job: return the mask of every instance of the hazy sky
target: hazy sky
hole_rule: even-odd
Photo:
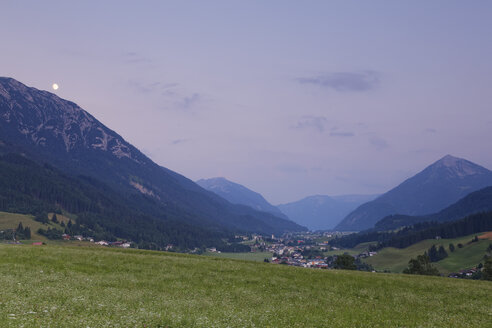
[[[296,200],[312,194],[382,193],[448,153],[466,158],[492,170],[492,1],[176,1],[42,1],[0,0],[0,76],[9,76],[35,88],[49,90],[54,82],[60,84],[57,94],[78,104],[160,164],[194,179],[222,176],[258,191],[274,204]]]

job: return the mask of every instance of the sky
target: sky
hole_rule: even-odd
[[[0,76],[12,77],[30,86],[54,92],[61,97],[75,102],[159,164],[195,180],[221,176],[259,192],[274,204],[290,202],[311,195],[375,194],[387,191],[447,154],[465,158],[492,170],[491,132],[492,123],[492,1],[225,1],[42,1],[0,0]],[[51,87],[54,82],[60,86],[55,92]]]

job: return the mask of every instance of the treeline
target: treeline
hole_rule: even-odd
[[[30,227],[26,226],[25,228],[21,222],[20,221],[16,229],[6,229],[2,231],[0,231],[0,239],[7,240],[26,240],[31,239],[31,231]]]
[[[230,237],[226,233],[192,225],[183,223],[177,213],[173,211],[173,204],[168,204],[165,211],[160,209],[160,204],[150,197],[143,195],[127,195],[116,192],[101,182],[89,177],[69,177],[48,165],[41,166],[19,155],[9,154],[0,157],[0,211],[35,215],[39,218],[50,212],[60,213],[64,210],[78,216],[70,232],[102,239],[112,240],[117,237],[131,240],[143,248],[162,249],[170,243],[183,249],[192,249],[196,247],[227,246],[222,240]],[[56,238],[65,231],[49,228],[39,232],[51,238]]]
[[[492,212],[479,213],[471,215],[457,221],[441,223],[429,222],[419,223],[402,229],[396,232],[380,232],[376,231],[362,232],[333,239],[329,245],[347,248],[351,248],[363,242],[376,242],[376,245],[372,246],[373,250],[389,247],[404,248],[426,239],[432,239],[436,237],[447,238],[455,238],[481,232],[492,230]]]

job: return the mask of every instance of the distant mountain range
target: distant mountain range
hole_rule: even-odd
[[[417,216],[435,213],[454,203],[468,194],[485,187],[492,186],[492,172],[483,167],[466,160],[447,155],[403,183],[372,201],[363,204],[345,217],[334,229],[344,231],[359,231],[371,228],[380,220],[390,215],[399,214]]]
[[[234,204],[240,204],[248,206],[256,210],[270,213],[278,217],[290,219],[276,207],[272,205],[260,194],[247,188],[244,186],[221,177],[215,177],[217,178],[201,179],[196,182],[199,186],[216,194]]]
[[[227,234],[236,232],[279,233],[290,231],[300,231],[306,229],[291,221],[244,206],[232,204],[213,193],[207,191],[188,179],[155,163],[115,132],[106,127],[90,114],[72,102],[60,98],[52,93],[31,88],[11,78],[0,78],[0,156],[12,153],[19,154],[35,162],[48,164],[73,179],[78,179],[82,176],[90,178],[94,186],[104,186],[135,206],[134,210],[140,213],[138,220],[129,218],[133,225],[131,229],[153,225],[152,231],[165,230],[168,223],[172,221],[174,226],[183,224],[182,231],[186,232],[190,226],[200,227],[201,234],[207,235],[208,240],[220,240]],[[118,218],[107,218],[99,214],[99,227],[113,229]],[[200,245],[200,240],[193,240],[193,233],[183,233],[177,240],[186,245]],[[151,242],[163,245],[170,241],[153,235]],[[141,230],[137,236],[143,240],[152,235],[146,230]],[[122,222],[119,232],[122,235],[128,234],[126,222]],[[142,225],[140,221],[147,221]]]
[[[307,226],[311,230],[331,230],[348,214],[362,204],[374,199],[379,195],[354,195],[336,196],[316,195],[307,197],[298,201],[285,204],[278,205],[278,208],[296,223]]]
[[[461,219],[469,215],[481,212],[488,212],[492,211],[492,185],[469,194],[455,203],[437,213],[422,216],[394,215],[388,216],[377,222],[374,229],[380,231],[393,230],[404,226],[408,226],[423,222],[447,222]]]

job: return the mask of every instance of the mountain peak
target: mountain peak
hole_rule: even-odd
[[[486,173],[490,173],[490,171],[483,167],[467,160],[462,158],[455,157],[449,154],[432,164],[429,168],[434,170],[438,170],[445,169],[449,173],[453,174],[459,177],[463,177],[473,175]]]
[[[370,228],[378,221],[386,216],[395,214],[410,215],[425,215],[438,212],[454,203],[468,194],[488,186],[492,185],[492,171],[465,159],[455,157],[450,155],[446,155],[414,176],[408,179],[375,200],[364,204],[350,214],[336,227],[340,230],[361,230]]]
[[[267,212],[281,218],[288,219],[278,208],[272,205],[260,194],[244,186],[226,179],[223,177],[216,177],[214,178],[197,180],[196,183],[205,189],[215,193],[234,204],[239,204],[248,206],[257,210]]]
[[[436,162],[435,164],[440,164],[447,167],[451,167],[455,166],[459,163],[462,162],[466,162],[466,160],[461,158],[455,157],[449,154],[447,155],[446,155]]]

